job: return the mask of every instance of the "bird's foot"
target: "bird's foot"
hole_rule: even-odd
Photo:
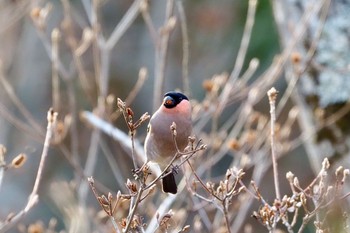
[[[149,167],[146,162],[145,164],[143,164],[140,168],[132,169],[132,173],[135,179],[136,180],[141,179],[143,179],[141,178],[146,179],[150,173],[149,171]]]
[[[179,169],[180,169],[178,165],[172,165],[172,166],[171,170],[173,174],[178,174],[179,173]]]

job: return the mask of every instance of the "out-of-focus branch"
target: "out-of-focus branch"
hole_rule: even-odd
[[[28,121],[31,126],[36,132],[42,136],[44,135],[43,129],[41,127],[34,119],[32,115],[29,111],[21,101],[15,93],[14,89],[6,79],[3,72],[2,61],[0,61],[0,82],[3,86],[6,93],[10,98],[11,100],[21,113]]]
[[[219,115],[220,115],[225,106],[232,91],[233,85],[235,81],[239,76],[242,69],[247,51],[249,44],[253,26],[254,26],[255,19],[255,15],[257,4],[257,0],[249,0],[247,17],[245,25],[244,32],[239,49],[239,50],[234,68],[224,89],[221,95],[219,104],[216,112],[218,116]]]
[[[271,152],[273,169],[274,179],[275,191],[276,195],[276,199],[281,200],[281,197],[279,184],[279,180],[277,160],[276,149],[275,140],[275,136],[276,110],[275,112],[276,106],[276,100],[278,92],[275,88],[271,88],[267,93],[269,98],[270,110],[270,117],[271,115],[270,124],[270,134]]]
[[[123,36],[125,32],[131,25],[133,23],[140,12],[140,9],[141,3],[146,0],[135,0],[121,20],[117,25],[113,31],[111,35],[107,40],[105,45],[108,50],[111,50],[117,43],[122,36]]]
[[[184,93],[190,98],[191,98],[191,93],[190,89],[189,76],[188,71],[189,73],[189,66],[188,68],[189,62],[189,37],[188,32],[186,15],[184,10],[183,3],[181,0],[177,0],[176,4],[179,16],[180,23],[182,36],[182,46],[183,50],[182,61],[182,76]]]
[[[165,21],[163,26],[160,31],[159,39],[155,49],[155,66],[154,70],[155,74],[154,86],[153,99],[153,113],[157,109],[160,104],[162,93],[163,95],[163,88],[165,73],[166,60],[170,35],[176,24],[176,20],[174,16],[173,17],[174,0],[167,0],[166,8],[165,13]]]
[[[92,113],[87,111],[85,111],[81,113],[81,115],[82,119],[86,121],[90,124],[97,128],[98,128],[103,132],[110,136],[117,141],[128,150],[131,150],[132,148],[130,137],[122,131],[117,128],[113,126],[109,123],[103,120]],[[139,161],[143,162],[144,163],[146,159],[145,159],[143,150],[143,146],[141,144],[138,140],[135,140],[135,154]]]
[[[6,166],[5,160],[5,156],[6,148],[2,145],[0,143],[0,189],[1,191],[2,182],[5,169],[5,164]]]
[[[33,188],[33,189],[30,195],[27,203],[24,209],[19,212],[14,216],[9,219],[4,223],[0,226],[0,231],[1,233],[5,232],[15,225],[18,222],[30,211],[33,206],[37,204],[39,197],[38,193],[39,187],[42,177],[43,170],[45,166],[45,162],[47,158],[50,145],[50,142],[53,136],[55,130],[57,117],[57,113],[51,109],[48,111],[47,118],[48,121],[46,134],[42,153],[40,163],[38,169],[37,174]]]

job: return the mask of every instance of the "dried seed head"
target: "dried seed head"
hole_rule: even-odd
[[[191,183],[191,187],[194,192],[198,191],[197,190],[197,183],[195,179],[193,179]]]
[[[109,206],[109,202],[110,203],[106,196],[105,195],[101,195],[103,196],[98,197],[99,202],[103,205],[105,206]]]
[[[6,164],[5,159],[6,150],[6,147],[1,144],[0,145],[0,167],[3,166],[7,165]]]
[[[173,17],[170,17],[166,25],[166,29],[170,31],[171,30],[173,30],[176,24],[176,17],[172,16]]]
[[[177,134],[176,127],[176,123],[174,122],[173,121],[170,127],[171,130],[173,135],[176,136]]]
[[[249,68],[253,70],[257,69],[259,65],[260,62],[258,58],[253,58],[249,63]]]
[[[0,155],[4,156],[7,152],[7,150],[5,146],[1,144],[0,145]]]
[[[188,139],[190,143],[194,143],[196,139],[196,137],[194,136],[189,136]]]
[[[297,177],[294,177],[293,184],[294,186],[299,187],[300,187],[299,181]]]
[[[106,98],[106,101],[107,105],[113,105],[115,102],[115,96],[113,94],[109,94]]]
[[[240,142],[236,139],[233,139],[229,140],[228,144],[228,148],[234,151],[236,151],[240,149],[241,147]]]
[[[65,125],[63,121],[58,121],[56,127],[55,134],[56,132],[58,137],[59,136],[64,135],[64,134],[66,131]]]
[[[146,79],[148,75],[148,71],[146,67],[142,67],[139,71],[139,78],[143,79],[144,81]]]
[[[137,188],[136,184],[130,181],[130,179],[127,179],[127,181],[126,185],[130,192],[133,194],[137,193]]]
[[[341,166],[340,166],[336,169],[335,174],[338,178],[341,174],[342,172],[343,174],[343,169],[345,169]]]
[[[271,101],[275,102],[278,94],[278,92],[273,86],[267,93],[267,94],[271,103]]]
[[[190,228],[190,225],[187,225],[183,227],[181,231],[182,232],[189,232]]]
[[[294,174],[290,171],[289,170],[286,174],[286,179],[290,182],[292,183],[294,178]]]
[[[228,180],[233,174],[232,168],[228,169],[227,168],[226,175],[226,179]]]
[[[51,33],[51,39],[53,43],[58,43],[58,42],[61,38],[61,34],[58,28],[54,28],[52,32]]]
[[[20,154],[13,159],[11,163],[11,166],[15,168],[19,168],[19,167],[23,166],[27,159],[27,156],[23,153]]]
[[[117,105],[121,112],[122,110],[122,112],[125,111],[126,107],[125,101],[124,103],[120,98],[117,98]]]
[[[131,108],[129,106],[127,109],[126,107],[126,112],[130,120],[131,117],[131,120],[134,116],[134,114]]]
[[[306,197],[304,193],[300,193],[300,199],[302,204],[305,205],[307,201]]]
[[[27,230],[28,233],[44,233],[44,228],[42,223],[38,222],[30,225],[29,226]]]
[[[350,169],[344,169],[343,172],[342,184],[343,182],[344,184],[347,177],[348,176],[350,171],[348,170]]]
[[[291,56],[291,60],[294,65],[296,65],[300,63],[301,59],[301,54],[298,52],[292,52]]]
[[[328,158],[325,158],[322,163],[322,169],[324,170],[328,170],[330,166],[330,164]]]
[[[212,193],[214,192],[214,184],[211,182],[207,182],[206,185],[207,189]]]
[[[93,39],[94,35],[94,33],[92,29],[88,27],[87,27],[83,29],[83,33],[82,37],[83,41],[91,41]]]
[[[142,1],[140,4],[139,8],[141,12],[145,12],[148,11],[148,1]]]
[[[117,201],[118,200],[121,198],[121,191],[119,189],[116,196]]]
[[[50,108],[47,114],[47,119],[48,123],[53,125],[54,124],[57,122],[57,117],[58,113],[53,110],[53,108]]]
[[[240,167],[244,167],[243,168],[250,165],[252,162],[252,160],[248,154],[244,153],[243,153],[241,157],[240,163]]]
[[[148,112],[144,113],[140,118],[141,123],[142,122],[146,121],[150,118],[150,114],[149,116]]]
[[[220,181],[220,183],[216,190],[216,193],[221,193],[225,191],[226,191],[226,187],[224,182],[222,181]]]
[[[158,219],[157,217],[159,225],[160,226],[161,226],[167,229],[171,227],[171,222],[172,222],[171,220],[174,214],[172,210],[171,208],[169,211],[162,216],[160,217],[158,213]]]
[[[333,192],[334,188],[333,186],[328,186],[326,192],[325,196],[326,195],[327,196],[331,196],[332,197],[333,196]]]
[[[260,89],[256,87],[254,87],[250,89],[248,93],[248,102],[253,103],[254,103],[259,95],[260,91]]]
[[[206,79],[208,80],[204,80],[202,84],[203,89],[208,92],[210,92],[214,89],[214,85],[215,85],[213,81],[214,80],[210,80]]]
[[[120,223],[121,226],[124,230],[127,224],[127,219],[126,218],[122,218],[121,222]]]
[[[110,203],[113,199],[113,196],[111,192],[108,192],[108,200]]]
[[[46,25],[46,20],[52,8],[52,4],[51,3],[47,3],[44,8],[37,7],[33,7],[31,11],[30,15],[36,26],[41,30],[45,29]]]
[[[172,122],[171,127],[170,125],[171,130],[176,130],[176,123],[174,122]]]
[[[244,188],[246,187],[242,186],[238,189],[238,193],[240,193],[246,189]]]
[[[290,119],[294,119],[298,116],[299,110],[297,107],[292,107],[294,108],[291,108],[288,114],[288,118]]]
[[[90,177],[88,177],[88,181],[90,185],[94,185],[94,180],[92,176]]]
[[[55,228],[56,227],[58,222],[56,218],[52,218],[49,220],[48,227],[47,228],[51,230],[52,230],[53,233]]]
[[[41,9],[39,7],[36,7],[32,8],[32,9],[30,13],[31,18],[32,16],[32,19],[36,19],[40,17],[40,13]]]
[[[91,28],[87,27],[83,29],[83,32],[82,37],[80,43],[76,49],[75,48],[75,53],[77,56],[81,56],[82,54],[86,52],[86,50],[90,47],[92,40],[93,42],[94,35],[93,31]],[[75,44],[75,46],[77,46],[75,41],[73,42],[74,41],[71,42]]]

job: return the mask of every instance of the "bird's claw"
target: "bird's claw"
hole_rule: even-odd
[[[179,169],[180,169],[178,165],[173,165],[171,169],[173,174],[178,174],[179,173]]]

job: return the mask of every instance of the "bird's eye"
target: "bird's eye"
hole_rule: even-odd
[[[165,97],[163,103],[165,107],[170,108],[174,107],[176,104],[175,100],[171,97],[170,96],[166,96],[168,97]]]

